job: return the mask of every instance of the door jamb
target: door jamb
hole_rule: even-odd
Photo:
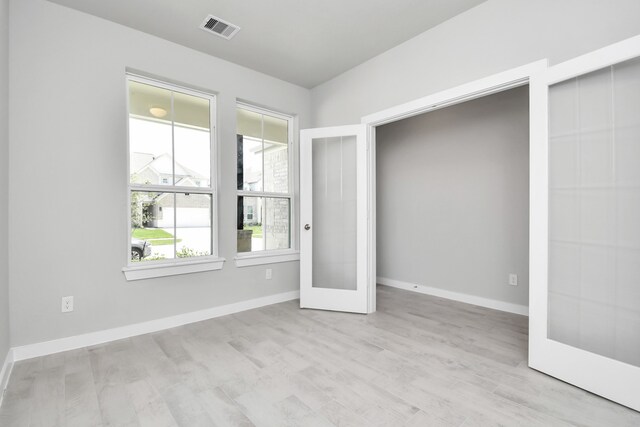
[[[366,125],[368,157],[367,161],[368,191],[368,236],[369,248],[367,260],[368,266],[367,289],[368,297],[367,312],[372,313],[376,311],[376,261],[377,257],[376,248],[376,155],[375,128],[379,126],[468,101],[485,96],[528,84],[531,80],[543,74],[548,69],[548,59],[543,59],[534,62],[467,83],[376,112],[362,117],[361,123]],[[530,117],[534,117],[536,98],[531,89],[531,84],[529,89],[530,99]],[[530,145],[540,136],[531,131],[534,127],[530,122]]]

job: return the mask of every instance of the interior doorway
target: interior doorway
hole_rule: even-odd
[[[529,85],[524,85],[376,127],[376,153],[377,283],[524,315],[528,315],[529,174]]]

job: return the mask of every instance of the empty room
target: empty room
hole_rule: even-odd
[[[0,426],[640,426],[640,4],[635,0],[555,0],[297,1],[0,0]]]

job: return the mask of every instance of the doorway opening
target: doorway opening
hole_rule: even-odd
[[[376,226],[377,283],[524,315],[528,315],[529,204],[529,85],[523,85],[376,127]]]

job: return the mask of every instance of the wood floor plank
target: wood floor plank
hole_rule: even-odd
[[[83,364],[74,364],[73,370],[65,374],[65,408],[66,426],[71,427],[99,426],[103,424],[97,395],[93,377],[90,365]],[[83,369],[78,369],[79,366],[83,366]],[[86,359],[88,363],[88,355]]]
[[[64,364],[55,363],[48,368],[42,370],[36,375],[33,392],[33,400],[31,408],[31,420],[29,425],[32,427],[57,427],[66,425],[65,394],[65,377]]]
[[[214,388],[216,389],[206,390],[200,393],[199,397],[205,410],[216,426],[223,427],[250,427],[255,425],[246,416],[242,411],[239,405],[234,401],[220,388]]]
[[[438,418],[423,411],[420,411],[414,415],[408,422],[403,425],[406,427],[457,427],[462,424],[453,424],[442,419]]]
[[[139,426],[135,410],[128,395],[126,385],[131,381],[125,374],[127,367],[122,365],[120,358],[114,355],[121,349],[122,342],[117,342],[90,348],[89,351],[94,382],[102,419],[104,426]]]
[[[37,373],[42,367],[42,358],[36,358],[30,360],[18,362],[15,364],[0,410],[0,425],[8,427],[28,427],[30,423],[32,413],[31,409],[33,405],[34,399],[33,391]]]
[[[210,427],[215,425],[209,416],[204,406],[193,391],[183,384],[179,383],[163,391],[162,396],[173,417],[179,426],[184,427]]]
[[[60,426],[316,426],[434,426],[439,427],[534,426],[640,427],[640,414],[531,369],[527,367],[528,318],[406,291],[378,286],[378,312],[367,315],[300,309],[297,301],[290,301],[154,333],[16,363],[0,412],[1,427]]]
[[[139,380],[127,385],[127,391],[136,412],[138,422],[141,427],[174,427],[178,425],[171,413],[165,401],[159,393],[150,383],[145,380]]]

